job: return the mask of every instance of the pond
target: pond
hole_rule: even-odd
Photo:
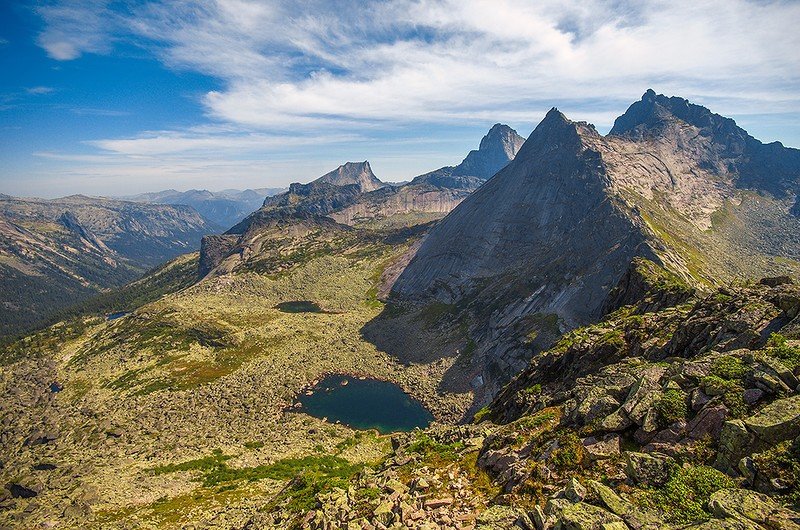
[[[343,375],[329,375],[310,389],[310,394],[306,393],[301,395],[298,400],[301,405],[299,410],[312,416],[334,422],[338,421],[356,429],[375,429],[383,434],[401,431],[410,431],[417,427],[426,428],[434,418],[428,410],[393,383],[371,379],[361,379]]]
[[[300,301],[288,301],[279,303],[275,307],[279,310],[286,313],[323,313],[324,311],[319,305],[311,301],[304,300]]]
[[[131,312],[127,311],[122,311],[118,312],[115,312],[107,315],[106,317],[108,321],[110,321],[118,319],[128,315]]]

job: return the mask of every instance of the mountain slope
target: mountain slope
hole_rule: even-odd
[[[0,200],[0,282],[3,294],[0,312],[0,334],[16,333],[46,320],[57,311],[110,287],[119,286],[134,279],[147,269],[188,251],[197,249],[202,236],[216,229],[189,207],[139,204],[130,202],[76,196],[53,200],[24,199],[2,196]]]
[[[729,121],[678,98],[666,98],[649,92],[620,119],[611,134],[604,138],[589,124],[570,121],[553,108],[508,165],[451,212],[431,232],[392,288],[396,298],[421,304],[446,303],[477,317],[472,336],[482,345],[474,360],[486,381],[503,380],[524,366],[533,349],[522,340],[528,334],[540,334],[542,320],[560,332],[600,317],[610,290],[616,285],[635,256],[650,258],[693,284],[706,287],[739,278],[800,272],[800,219],[791,213],[800,172],[793,164],[798,151],[771,144],[762,148],[777,151],[774,163],[760,164],[758,141],[746,140],[755,148],[728,150],[744,133]]]

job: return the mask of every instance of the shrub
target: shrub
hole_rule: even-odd
[[[800,449],[790,440],[776,445],[764,452],[752,456],[758,474],[769,480],[778,479],[787,486],[786,500],[796,507],[800,506]]]
[[[772,333],[767,343],[766,353],[783,361],[790,369],[800,365],[800,347],[789,346],[787,339],[783,335],[776,333]]]
[[[440,459],[446,461],[453,461],[459,459],[459,453],[464,447],[464,443],[459,441],[449,444],[443,444],[436,441],[426,434],[421,434],[417,439],[408,446],[407,451],[417,453],[425,457],[432,457],[435,459]]]
[[[732,417],[738,418],[744,416],[747,412],[747,406],[743,399],[744,388],[736,381],[732,381],[724,379],[716,375],[710,375],[702,378],[701,382],[701,386],[706,393],[721,396]]]
[[[731,356],[723,356],[717,358],[712,362],[711,373],[725,380],[741,380],[749,370],[745,364],[740,358]]]
[[[555,467],[563,470],[572,469],[579,465],[583,458],[583,453],[584,449],[581,440],[575,432],[568,430],[559,437],[558,446],[552,453],[551,460]]]
[[[726,475],[710,467],[704,466],[694,466],[685,468],[676,468],[666,485],[660,490],[653,492],[653,501],[659,508],[665,512],[668,520],[681,525],[709,519],[710,515],[706,508],[711,495],[718,490],[735,487],[734,481]]]
[[[661,418],[667,425],[686,418],[687,412],[686,394],[680,390],[674,389],[668,389],[662,395],[655,404],[656,410]]]

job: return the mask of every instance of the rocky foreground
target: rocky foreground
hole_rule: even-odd
[[[393,450],[381,465],[358,471],[350,481],[320,491],[299,511],[291,486],[240,528],[457,529],[635,529],[800,529],[800,432],[800,287],[787,278],[766,279],[757,284],[725,288],[701,297],[650,262],[638,260],[617,291],[618,299],[628,302],[599,323],[568,333],[556,346],[533,360],[529,368],[512,381],[490,406],[480,411],[471,425],[432,428],[426,431],[393,436]]]

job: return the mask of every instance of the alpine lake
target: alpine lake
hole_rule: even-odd
[[[325,377],[297,398],[300,406],[297,410],[333,423],[338,422],[356,429],[365,430],[375,429],[382,434],[404,431],[427,427],[434,419],[431,413],[394,383],[373,379],[360,378],[339,374],[333,374]]]

